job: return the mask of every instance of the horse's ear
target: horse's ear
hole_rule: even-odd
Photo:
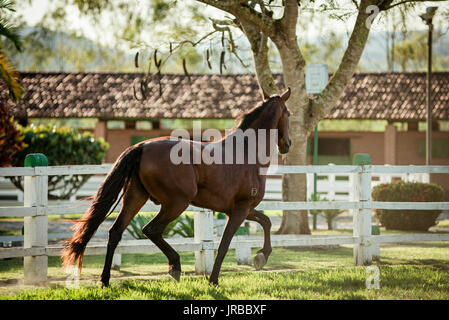
[[[281,96],[282,99],[285,103],[289,98],[291,93],[291,89],[289,87]]]
[[[271,97],[270,96],[261,86],[260,90],[262,97],[265,102],[267,100]]]

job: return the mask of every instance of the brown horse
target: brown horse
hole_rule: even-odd
[[[287,153],[291,144],[288,132],[288,122],[289,112],[285,104],[290,95],[290,88],[280,96],[269,96],[263,92],[264,101],[239,117],[239,123],[234,131],[223,139],[208,143],[179,139],[161,138],[148,140],[125,150],[120,156],[95,195],[90,207],[83,216],[73,227],[74,234],[66,243],[62,256],[64,266],[68,267],[77,262],[79,271],[81,271],[83,255],[87,244],[99,226],[104,220],[123,189],[123,204],[120,212],[110,230],[104,267],[101,277],[102,286],[109,286],[111,262],[114,252],[124,232],[131,221],[148,199],[161,206],[160,212],[141,230],[167,256],[169,265],[169,274],[178,281],[181,273],[180,255],[161,237],[167,225],[178,217],[190,204],[228,214],[228,220],[219,247],[209,282],[217,285],[221,266],[234,234],[245,219],[252,220],[260,223],[264,231],[264,246],[256,255],[254,262],[257,269],[263,268],[271,252],[270,233],[271,224],[269,218],[255,209],[264,196],[266,176],[260,174],[260,169],[269,165],[258,160],[250,163],[248,139],[244,139],[243,163],[237,161],[238,153],[235,147],[225,149],[224,145],[231,139],[236,139],[235,132],[246,132],[250,129],[274,129],[277,133],[277,145],[280,153]],[[191,159],[198,150],[208,147],[222,147],[221,160],[232,154],[231,161],[223,164],[187,163],[173,164],[171,150],[177,144],[189,147]],[[273,147],[270,138],[263,141],[257,136],[257,150],[262,146],[271,151]]]

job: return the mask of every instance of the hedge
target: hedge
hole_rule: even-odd
[[[415,182],[408,182],[401,181],[397,182],[381,184],[373,188],[372,195],[373,200],[378,201],[405,202],[438,202],[443,201],[444,191],[442,187],[434,184]],[[436,225],[436,218],[441,214],[441,210],[393,210],[377,209],[376,216],[382,225],[388,230],[394,229],[397,230],[407,230],[426,231],[432,226]]]
[[[101,164],[109,145],[102,137],[96,140],[90,132],[81,132],[71,128],[65,127],[58,128],[54,126],[32,126],[27,127],[24,131],[24,141],[27,145],[24,149],[16,154],[13,161],[13,166],[23,166],[26,155],[30,153],[42,153],[46,155],[50,166],[63,165],[74,165]],[[89,179],[90,175],[72,175],[68,176],[49,176],[49,199],[67,199],[73,194]],[[11,177],[11,181],[20,189],[23,190],[23,177]]]

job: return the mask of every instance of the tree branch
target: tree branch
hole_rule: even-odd
[[[354,5],[358,10],[359,6],[356,0],[351,0]]]
[[[254,65],[259,86],[263,90],[269,94],[277,94],[277,89],[271,69],[269,64],[268,55],[268,37],[262,32],[250,24],[243,21],[241,23],[241,28],[245,34],[250,43],[253,55]]]
[[[178,42],[176,46],[170,50],[169,54],[164,58],[161,65],[163,65],[174,53],[175,52],[180,49],[185,45],[188,44],[192,46],[193,47],[195,47],[204,40],[216,33],[220,31],[216,29],[208,33],[196,41],[189,40],[185,40]]]
[[[406,1],[401,1],[399,2],[388,6],[381,10],[388,10],[397,6],[402,5],[407,3],[416,2],[425,2],[425,0],[421,1],[413,0],[404,0]],[[431,0],[436,2],[437,1],[441,2],[444,1],[448,1],[446,0]]]
[[[312,116],[308,123],[309,128],[313,128],[331,109],[335,104],[343,93],[346,86],[353,76],[362,54],[368,38],[370,29],[366,22],[369,15],[366,11],[366,9],[369,5],[384,4],[382,0],[377,2],[362,1],[359,6],[359,10],[352,34],[348,42],[348,46],[337,70],[329,81],[326,87],[321,94],[319,94],[315,100]]]
[[[244,62],[235,49],[237,48],[234,42],[231,29],[230,30],[230,26],[235,27],[241,29],[241,27],[236,20],[223,20],[208,18],[212,21],[213,27],[214,29],[221,32],[227,32],[229,37],[228,39],[229,43],[229,50],[239,61],[243,67],[248,68],[248,67]]]
[[[298,16],[298,5],[296,0],[285,0],[284,14],[280,21],[286,36],[287,36],[289,42],[290,41],[296,41],[296,27]]]
[[[258,29],[266,34],[271,37],[275,35],[275,28],[274,21],[270,15],[258,12],[255,9],[248,5],[247,1],[236,0],[232,1],[231,0],[227,1],[203,0],[196,0],[202,3],[210,5],[227,12],[233,15],[240,21],[244,21],[251,24]]]

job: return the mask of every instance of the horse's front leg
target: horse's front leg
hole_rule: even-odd
[[[218,285],[218,278],[220,271],[222,263],[227,252],[231,241],[234,235],[242,223],[246,218],[250,209],[247,207],[245,208],[238,208],[233,209],[229,215],[228,221],[224,231],[222,237],[218,250],[211,275],[210,274],[209,282],[215,285]]]
[[[246,219],[257,222],[261,225],[264,231],[264,244],[262,249],[258,251],[254,259],[254,265],[257,270],[261,270],[268,260],[268,258],[272,251],[271,242],[271,233],[270,235],[271,227],[271,222],[269,218],[264,214],[260,211],[253,209],[250,213]]]

